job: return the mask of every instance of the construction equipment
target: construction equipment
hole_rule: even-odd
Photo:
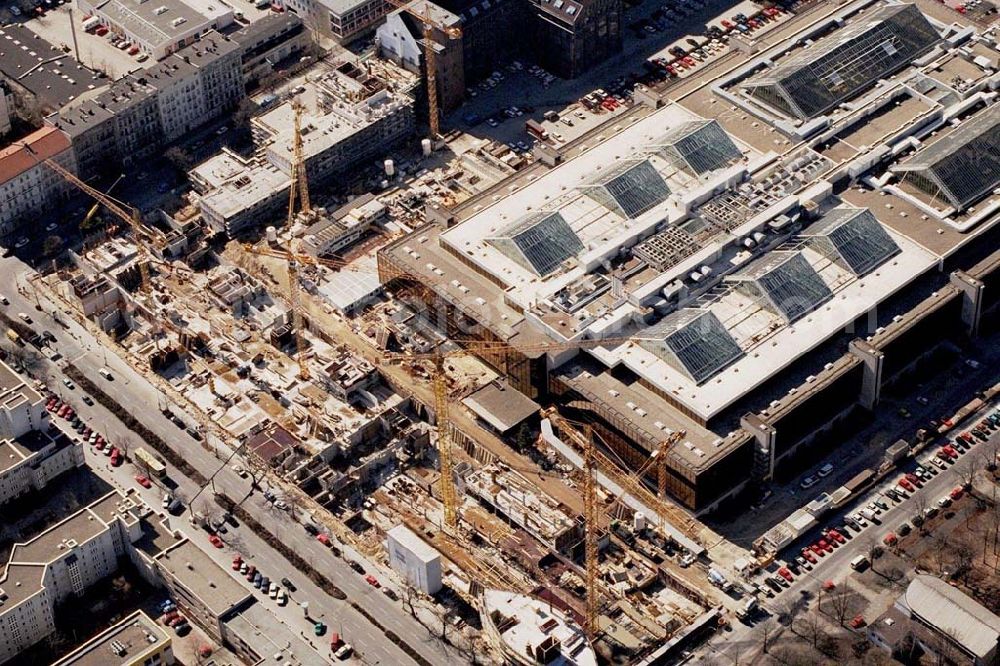
[[[591,641],[598,633],[598,607],[600,602],[597,590],[597,583],[599,576],[598,534],[599,526],[594,468],[595,464],[593,433],[592,427],[584,424],[581,431],[574,427],[554,409],[549,409],[545,414],[557,428],[573,441],[583,451],[583,464],[584,482],[583,486],[584,512],[585,590],[585,603],[584,632]]]
[[[296,195],[299,195],[302,213],[307,213],[311,211],[305,165],[302,153],[301,118],[302,107],[297,101],[293,104],[294,120],[293,161],[292,167],[287,222],[287,227],[290,231],[295,221],[295,209]],[[289,308],[292,314],[293,332],[296,348],[296,358],[299,369],[299,378],[304,381],[308,380],[310,375],[305,357],[306,343],[303,332],[304,322],[299,305],[298,296],[297,259],[292,251],[290,238],[287,250],[288,260],[287,268]]]
[[[461,39],[462,31],[459,27],[443,25],[429,17],[431,10],[430,3],[426,3],[426,9],[422,12],[417,10],[414,2],[408,2],[401,0],[389,0],[390,4],[404,11],[422,23],[426,74],[426,83],[428,102],[429,126],[431,138],[436,138],[440,132],[440,117],[437,86],[436,85],[437,75],[435,43],[433,39],[433,30],[438,30],[450,39]]]
[[[138,250],[139,257],[138,261],[140,273],[140,288],[142,293],[148,293],[150,284],[148,264],[151,260],[149,251],[142,236],[140,214],[137,208],[119,201],[82,181],[74,174],[54,160],[50,159],[39,160],[32,149],[26,144],[22,144],[33,157],[57,173],[63,178],[94,199],[105,207],[130,227]]]

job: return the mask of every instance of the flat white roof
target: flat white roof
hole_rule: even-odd
[[[401,524],[394,527],[387,532],[387,537],[403,546],[423,562],[428,563],[440,558],[440,553],[422,539],[405,525]]]
[[[623,119],[619,130],[612,129],[603,141],[599,136],[594,146],[581,155],[554,168],[523,188],[505,195],[496,194],[494,203],[488,204],[463,222],[441,234],[441,240],[467,259],[512,287],[507,297],[525,307],[551,295],[584,272],[599,265],[602,259],[646,236],[665,218],[679,219],[685,216],[682,201],[688,193],[703,186],[719,175],[719,171],[697,178],[672,166],[665,158],[653,152],[656,144],[668,131],[700,117],[677,104],[671,104],[629,124],[629,119]],[[561,273],[557,271],[547,278],[538,276],[519,265],[485,240],[499,234],[526,214],[559,210],[585,247],[577,259],[578,267]],[[613,168],[623,161],[648,159],[672,193],[666,200],[630,220],[603,206],[579,188],[590,183],[604,170]],[[759,156],[758,151],[736,142],[748,161]]]
[[[508,618],[516,618],[516,622],[501,633],[502,640],[511,651],[530,661],[529,651],[551,636],[560,642],[562,654],[548,663],[548,666],[597,666],[596,656],[580,627],[567,619],[564,613],[542,600],[513,592],[490,589],[484,592],[484,604],[488,614],[497,611]]]
[[[789,325],[772,313],[756,306],[749,297],[730,291],[709,306],[746,354],[700,386],[690,378],[651,352],[630,341],[610,349],[596,348],[590,352],[608,367],[623,364],[645,380],[667,392],[671,398],[707,421],[731,405],[890,296],[937,263],[936,257],[906,238],[887,230],[902,251],[861,279],[850,279],[850,274],[833,264],[816,265],[823,258],[810,250],[803,251],[834,293],[834,297],[815,310]]]

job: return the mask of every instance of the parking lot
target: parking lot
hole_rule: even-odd
[[[71,21],[76,21],[75,30],[80,62],[93,69],[105,72],[112,79],[117,79],[125,74],[153,63],[150,58],[143,63],[139,62],[136,55],[129,55],[126,51],[115,48],[108,38],[85,32],[82,25],[84,15],[69,2],[47,10],[44,15],[28,18],[23,15],[21,19],[26,27],[58,48],[71,51],[73,44]]]

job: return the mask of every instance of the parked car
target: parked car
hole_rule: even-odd
[[[143,487],[148,489],[152,487],[150,479],[144,475],[135,475],[136,482]]]

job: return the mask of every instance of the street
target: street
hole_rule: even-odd
[[[26,286],[28,268],[13,257],[0,259],[0,269],[4,276],[0,289],[11,302],[5,309],[11,317],[20,312],[30,313],[35,331],[49,330],[57,337],[51,348],[90,377],[109,395],[176,450],[191,465],[208,479],[218,470],[214,486],[238,501],[250,491],[249,481],[239,477],[230,467],[220,470],[221,461],[163,415],[158,409],[165,397],[114,353],[103,349],[98,341],[64,314],[61,318],[67,327],[60,326],[50,315],[54,306],[42,300],[43,311],[36,310],[31,292],[20,293],[15,283]],[[357,647],[365,664],[412,664],[417,663],[345,601],[339,601],[325,594],[271,547],[245,527],[229,528],[226,548],[218,552],[208,544],[207,535],[189,523],[185,514],[179,527],[228,569],[234,550],[276,579],[287,576],[298,586],[294,602],[308,602],[309,616],[321,620]],[[433,663],[447,663],[459,657],[458,652],[432,636],[419,622],[352,571],[345,560],[336,557],[284,513],[272,510],[257,492],[243,506],[264,527],[323,572],[353,600],[363,605],[367,612]],[[65,376],[58,364],[42,361],[50,389],[70,402],[83,419],[112,443],[128,436],[136,447],[143,442],[99,403],[89,406],[83,403],[80,388],[69,389],[61,383]],[[141,490],[133,477],[137,472],[130,464],[111,470],[106,459],[96,460],[90,451],[88,457],[97,472],[121,487],[137,488],[153,507],[159,507],[163,491],[157,487]],[[297,631],[305,631],[325,660],[330,657],[326,639],[312,637],[312,623],[305,620],[301,609],[291,603],[285,609],[272,608],[284,622]],[[168,465],[168,478],[177,485],[178,496],[189,500],[200,488]],[[393,575],[362,559],[361,554],[345,552],[385,580]],[[210,513],[221,515],[224,511],[215,504],[209,488],[197,501],[208,503]],[[100,378],[98,371],[106,366],[114,378],[110,381]]]

